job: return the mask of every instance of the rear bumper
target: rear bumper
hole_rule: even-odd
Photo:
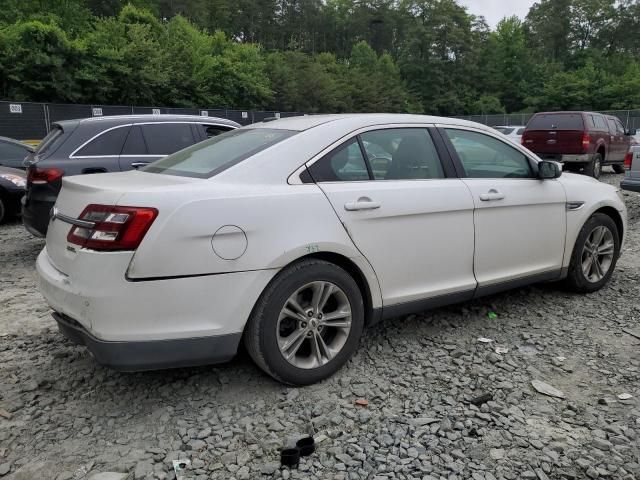
[[[626,177],[621,181],[620,185],[623,190],[636,192],[640,192],[640,178],[636,178]]]
[[[224,362],[229,360],[235,355],[242,333],[206,337],[188,338],[169,340],[118,342],[114,341],[105,341],[96,337],[76,321],[62,314],[54,313],[53,316],[61,333],[74,343],[86,346],[98,363],[122,371],[135,371],[192,366],[203,365]]]
[[[25,191],[22,189],[8,189],[3,191],[5,193],[0,192],[0,196],[5,204],[5,208],[7,209],[7,213],[12,216],[20,213],[21,209],[21,199],[23,198]]]
[[[551,160],[564,163],[587,163],[591,161],[594,155],[590,154],[578,154],[574,155],[560,154],[555,154],[541,153],[537,154],[541,159],[546,160]]]

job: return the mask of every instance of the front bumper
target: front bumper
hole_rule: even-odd
[[[242,335],[241,333],[216,336],[167,340],[118,342],[114,341],[105,341],[97,338],[76,321],[62,314],[54,313],[53,316],[61,333],[74,343],[86,346],[98,363],[122,371],[137,371],[203,365],[218,363],[230,360],[235,354]]]
[[[620,185],[623,190],[636,192],[640,192],[640,178],[636,178],[626,177],[621,181]]]

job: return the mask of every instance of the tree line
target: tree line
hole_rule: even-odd
[[[482,17],[472,15],[455,0],[4,0],[0,16],[0,98],[8,100],[189,107],[219,107],[310,112],[411,112],[453,115],[569,109],[640,109],[640,0],[541,0],[534,4],[525,19],[504,18],[493,31]]]

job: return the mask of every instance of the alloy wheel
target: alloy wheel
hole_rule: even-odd
[[[586,279],[592,283],[596,283],[602,280],[607,274],[612,265],[615,251],[615,246],[613,234],[608,227],[602,225],[595,228],[588,236],[584,245],[581,257],[582,271]]]
[[[341,288],[331,282],[321,281],[317,281],[306,284],[297,290],[288,298],[280,312],[277,324],[277,339],[280,352],[286,361],[298,368],[305,369],[312,369],[326,365],[340,352],[347,342],[352,322],[352,311],[347,295]]]

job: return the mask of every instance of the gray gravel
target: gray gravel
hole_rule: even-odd
[[[338,375],[320,384],[301,389],[286,388],[263,375],[243,353],[231,363],[218,366],[124,375],[96,365],[85,349],[73,346],[58,333],[35,286],[33,264],[43,242],[31,238],[17,223],[0,227],[0,479],[174,479],[172,460],[188,459],[192,462],[185,478],[212,479],[475,479],[640,479],[640,341],[622,330],[640,331],[640,264],[637,253],[640,244],[640,195],[627,195],[631,226],[625,251],[609,287],[588,297],[569,294],[548,285],[526,288],[472,302],[389,321],[366,332],[357,355]],[[317,452],[301,462],[298,471],[279,468],[279,448],[312,431],[316,434]],[[541,382],[561,392],[564,398],[539,393]],[[483,395],[493,398],[476,406],[471,401]],[[605,175],[604,181],[617,184],[621,176]],[[368,406],[355,405],[357,399],[367,399]],[[626,393],[634,396],[622,401],[617,396]]]

